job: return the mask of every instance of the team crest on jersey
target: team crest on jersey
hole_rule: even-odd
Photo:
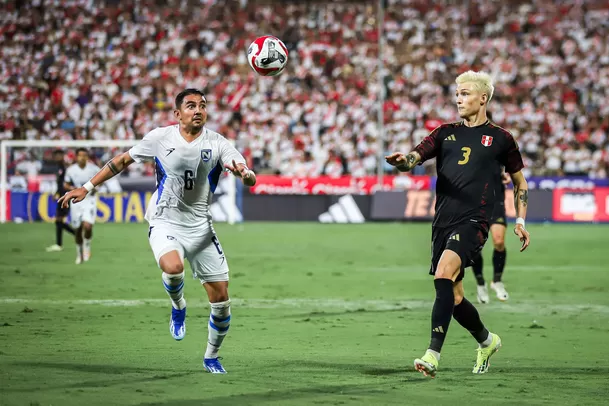
[[[204,162],[208,162],[211,159],[212,155],[212,150],[210,149],[204,149],[202,150],[201,151],[201,157]]]
[[[486,147],[487,147],[491,146],[493,141],[493,136],[483,135],[481,139],[481,143]]]

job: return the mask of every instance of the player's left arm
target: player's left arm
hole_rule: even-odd
[[[225,168],[232,172],[234,176],[238,177],[242,179],[243,184],[249,187],[254,186],[256,182],[256,177],[255,172],[251,170],[243,163],[238,163],[233,159],[232,164],[226,164]]]
[[[525,250],[528,246],[530,242],[530,237],[528,232],[525,228],[525,224],[528,202],[528,185],[526,180],[522,171],[520,171],[511,174],[511,178],[514,185],[514,201],[517,219],[514,231],[515,233],[520,239],[523,244],[521,248],[521,251]]]
[[[224,168],[230,171],[235,176],[242,179],[243,185],[250,187],[256,185],[256,176],[254,171],[250,170],[245,163],[245,159],[226,139],[222,138],[219,144],[220,154],[220,159],[224,164]],[[224,163],[229,162],[231,163]]]
[[[505,171],[510,174],[511,179],[514,186],[514,194],[516,214],[517,217],[514,232],[519,238],[522,243],[520,251],[524,251],[530,244],[530,237],[529,233],[525,228],[525,224],[528,202],[528,184],[522,171],[524,164],[517,144],[512,135],[507,132],[507,142],[504,152],[500,158],[501,164],[505,166]]]

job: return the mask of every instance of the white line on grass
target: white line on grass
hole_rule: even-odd
[[[232,298],[231,303],[236,307],[256,309],[269,309],[273,308],[298,309],[309,311],[363,310],[397,310],[406,308],[411,309],[430,309],[433,304],[432,300],[354,300],[319,298],[249,299]],[[524,313],[535,314],[556,312],[563,313],[593,312],[603,314],[609,314],[609,306],[596,304],[566,304],[530,301],[514,301],[510,303],[495,302],[485,305],[479,305],[479,309],[486,309],[511,313]],[[168,299],[153,298],[132,300],[110,299],[82,300],[65,300],[16,298],[0,297],[0,303],[9,304],[42,305],[77,306],[93,305],[111,307],[164,306],[168,306]],[[188,307],[208,307],[209,303],[190,299]]]
[[[507,270],[535,272],[544,272],[585,271],[598,272],[607,270],[607,266],[591,265],[575,264],[573,265],[518,265],[508,266]],[[430,268],[423,266],[391,266],[389,267],[373,267],[369,268],[361,267],[355,267],[350,269],[360,272],[424,272]],[[332,268],[328,270],[342,270],[338,268]]]

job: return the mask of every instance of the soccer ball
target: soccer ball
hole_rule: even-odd
[[[276,37],[267,35],[257,38],[249,47],[247,53],[248,62],[254,71],[260,75],[265,76],[275,76],[281,74],[287,65],[288,59],[288,51],[284,43]]]

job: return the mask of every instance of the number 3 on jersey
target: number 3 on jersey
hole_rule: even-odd
[[[463,155],[463,159],[459,161],[458,162],[459,165],[464,165],[468,163],[471,152],[471,148],[467,147],[462,147]]]
[[[190,170],[186,170],[184,173],[184,177],[185,187],[186,190],[192,190],[194,187],[194,172]]]

